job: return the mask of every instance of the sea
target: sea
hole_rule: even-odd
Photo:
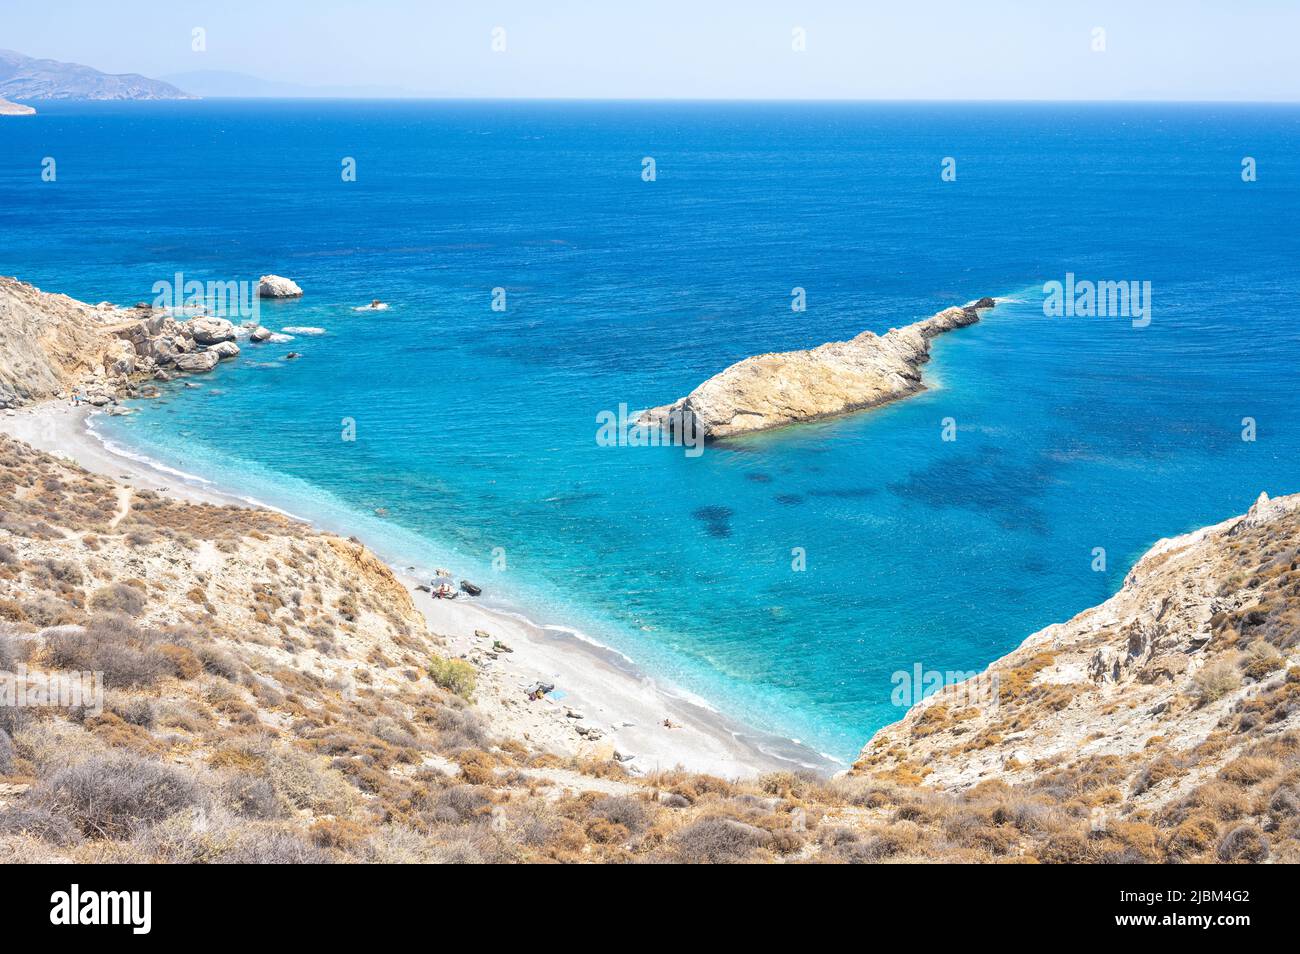
[[[95,433],[116,449],[363,539],[397,567],[448,568],[483,587],[485,600],[623,653],[649,677],[847,765],[875,730],[900,718],[917,697],[913,673],[963,679],[1045,627],[1107,599],[1153,542],[1244,512],[1259,495],[1299,492],[1300,106],[1243,104],[215,101],[39,104],[37,117],[0,119],[0,272],[91,302],[153,302],[186,283],[254,282],[268,272],[298,281],[302,299],[261,302],[256,319],[279,335],[191,383],[171,382],[128,417],[94,419]],[[936,339],[923,393],[879,409],[693,448],[600,438],[603,419],[676,399],[738,359],[895,328],[986,295],[1000,301],[979,323]],[[1051,308],[1053,283],[1077,289],[1104,282],[1103,307]]]

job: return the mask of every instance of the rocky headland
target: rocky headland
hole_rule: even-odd
[[[37,112],[33,107],[15,103],[0,97],[0,116],[14,116],[33,115]]]
[[[672,403],[644,411],[639,418],[643,423],[679,433],[702,434],[705,439],[718,439],[828,417],[877,406],[924,390],[920,369],[929,359],[932,338],[949,331],[978,322],[982,311],[995,307],[995,299],[983,298],[966,306],[949,308],[929,318],[879,336],[869,330],[846,342],[830,342],[809,350],[762,354],[741,360],[698,386],[689,395]]]
[[[1090,831],[1059,837],[1050,852],[1056,860],[1089,861],[1097,841],[1124,841],[1120,854],[1131,860],[1185,860],[1211,851],[1220,861],[1297,858],[1300,808],[1300,494],[1271,499],[1264,493],[1245,515],[1155,544],[1129,572],[1121,589],[1110,600],[1032,635],[975,679],[945,687],[909,710],[902,720],[882,730],[865,746],[851,773],[952,794],[992,788],[1061,793],[1076,813],[1091,818]]]
[[[240,353],[236,340],[244,334],[257,343],[268,339],[272,333],[258,325],[237,328],[230,320],[204,314],[182,321],[168,311],[142,303],[126,309],[105,302],[94,306],[63,295],[47,293],[16,279],[0,276],[0,409],[77,393],[95,405],[106,405],[125,398],[151,396],[150,381],[167,381],[179,374],[205,372]]]

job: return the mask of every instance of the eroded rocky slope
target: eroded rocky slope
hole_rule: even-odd
[[[178,374],[207,372],[220,361],[240,354],[236,339],[243,330],[255,341],[265,340],[271,334],[261,327],[238,329],[227,319],[203,315],[180,321],[169,312],[143,304],[121,309],[108,303],[93,306],[61,294],[50,294],[16,279],[0,276],[0,409],[77,393],[99,406],[127,397],[150,395],[147,380],[168,380]]]

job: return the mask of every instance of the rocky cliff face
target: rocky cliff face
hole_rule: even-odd
[[[62,295],[47,294],[15,279],[0,277],[0,408],[61,395],[75,382],[106,376],[104,365],[113,338],[107,331],[108,315],[86,304]]]
[[[1180,818],[1196,813],[1186,800],[1208,782],[1212,789],[1193,800],[1234,796],[1224,784],[1246,789],[1280,780],[1300,749],[1300,577],[1300,494],[1271,500],[1263,494],[1246,515],[1156,544],[1133,568],[1120,591],[1106,602],[1030,636],[1018,649],[992,664],[979,681],[947,687],[911,709],[903,720],[880,731],[863,750],[854,774],[921,783],[927,788],[958,792],[986,783],[1031,784],[1090,765],[1116,793],[1110,814]],[[1231,819],[1268,814],[1267,802],[1239,794],[1236,806],[1216,806]]]
[[[46,293],[16,279],[0,276],[0,409],[60,396],[76,390],[98,405],[147,392],[141,382],[151,379],[166,380],[176,373],[210,371],[220,360],[238,355],[236,327],[227,320],[205,315],[181,322],[167,312],[143,305],[122,309],[106,303],[95,307],[64,295]],[[253,335],[265,329],[250,329]]]
[[[682,400],[644,412],[641,419],[645,423],[716,439],[835,415],[880,405],[923,390],[920,367],[929,360],[931,340],[939,334],[978,322],[981,311],[994,307],[994,299],[986,298],[967,306],[950,308],[930,318],[880,336],[867,331],[846,342],[831,342],[810,350],[765,354],[741,360],[699,386]]]

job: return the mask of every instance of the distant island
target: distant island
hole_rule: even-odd
[[[174,85],[137,74],[108,74],[84,65],[30,57],[12,50],[0,50],[0,115],[30,114],[30,107],[15,107],[14,101],[47,100],[181,100],[198,98]]]

